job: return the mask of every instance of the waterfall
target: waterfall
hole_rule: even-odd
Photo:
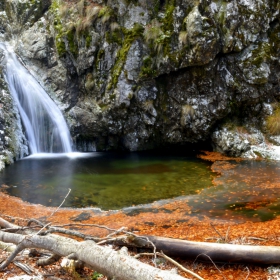
[[[42,153],[67,153],[72,151],[70,134],[65,120],[60,110],[54,102],[36,80],[18,60],[15,54],[4,44],[0,42],[0,49],[2,49],[5,57],[1,63],[4,70],[4,77],[8,85],[10,91],[18,108],[29,144],[31,154]]]

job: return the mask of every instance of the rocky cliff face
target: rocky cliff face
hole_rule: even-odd
[[[278,111],[280,90],[280,3],[276,0],[265,0],[261,1],[241,0],[228,1],[194,0],[138,0],[73,0],[69,1],[49,0],[3,0],[0,5],[1,40],[10,41],[14,46],[16,51],[64,112],[77,148],[84,151],[96,150],[125,149],[133,151],[152,148],[167,144],[210,141],[216,149],[231,155],[255,156],[252,146],[264,143],[266,139],[276,141],[271,135],[280,133],[268,125],[268,118]]]
[[[11,164],[15,159],[19,159],[27,155],[28,155],[28,150],[27,141],[23,133],[23,129],[21,123],[19,113],[6,84],[2,71],[0,69],[0,171],[4,168],[6,164]],[[0,62],[4,59],[2,51],[0,49]]]

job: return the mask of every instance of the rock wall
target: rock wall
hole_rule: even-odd
[[[20,119],[19,113],[6,84],[2,71],[0,69],[0,172],[5,166],[5,165],[13,163],[15,159],[19,159],[29,154],[28,153],[27,141],[24,135]],[[4,57],[2,52],[0,49],[0,64]]]
[[[85,151],[98,150],[123,149],[132,151],[148,149],[170,144],[178,144],[205,141],[211,141],[215,149],[236,156],[243,155],[251,149],[254,137],[241,137],[239,131],[245,130],[248,135],[254,134],[256,130],[262,135],[264,143],[273,133],[267,127],[267,118],[279,107],[280,55],[280,3],[276,0],[237,0],[231,1],[187,0],[77,0],[66,1],[52,0],[3,0],[0,5],[1,37],[15,46],[16,51],[33,74],[50,94],[65,114],[77,149]],[[239,136],[232,136],[236,131]]]

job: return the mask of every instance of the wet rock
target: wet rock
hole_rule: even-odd
[[[2,65],[0,65],[0,171],[6,166],[4,165],[10,164],[19,159],[29,154],[26,137],[23,133],[23,130],[18,110],[9,92],[7,84],[6,84],[2,70]]]
[[[247,141],[246,136],[244,136],[240,133],[236,131],[230,131],[225,128],[221,129],[223,130],[216,130],[212,135],[212,142],[214,146],[215,150],[226,154],[227,155],[235,157],[239,157],[250,149],[250,144],[248,140]]]

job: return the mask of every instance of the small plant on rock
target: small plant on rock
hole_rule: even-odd
[[[273,114],[269,116],[266,120],[266,125],[268,132],[272,135],[279,135],[280,133],[280,108],[277,108],[273,113]]]
[[[179,34],[179,40],[181,44],[186,44],[187,42],[188,35],[187,31],[181,31]]]
[[[146,26],[143,34],[145,39],[146,43],[150,43],[154,45],[154,47],[153,47],[155,51],[159,52],[161,51],[163,46],[162,43],[163,43],[165,34],[163,32],[161,28],[162,24],[157,21],[159,20],[154,19],[150,24]]]

